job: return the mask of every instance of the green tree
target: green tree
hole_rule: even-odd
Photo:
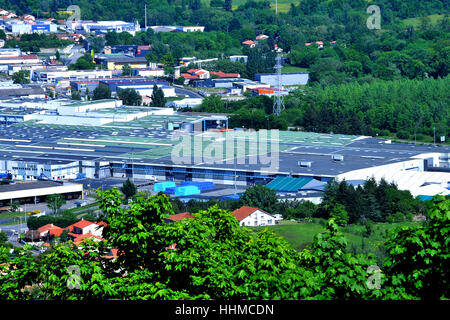
[[[18,210],[20,207],[20,202],[16,201],[15,201],[11,203],[10,208],[12,209],[9,209],[13,212],[19,211]]]
[[[4,246],[7,241],[8,241],[8,237],[6,233],[7,232],[1,231],[0,234],[0,247]]]
[[[81,100],[81,96],[79,91],[75,90],[74,89],[71,93],[71,99],[74,100]]]
[[[428,224],[424,226],[408,227],[404,226],[396,229],[392,237],[386,241],[385,245],[388,255],[385,264],[392,286],[396,286],[402,288],[407,296],[422,299],[450,299],[449,272],[450,232],[450,199],[442,196],[436,196],[429,204],[428,212],[429,218]],[[394,299],[399,298],[395,294],[391,293]]]
[[[256,207],[263,210],[267,211],[269,213],[278,213],[278,199],[275,190],[269,188],[264,185],[260,184],[256,184],[255,186],[248,188],[242,196],[241,199],[242,204],[247,206]]]
[[[110,90],[108,85],[100,83],[94,90],[93,93],[93,100],[110,99],[111,99],[111,90]]]
[[[124,64],[122,68],[121,73],[122,76],[131,76],[132,74],[132,70],[129,64]]]
[[[122,100],[124,105],[133,106],[140,106],[142,103],[142,97],[136,90],[131,88],[126,88],[128,89],[119,89],[117,92],[118,97]]]
[[[131,198],[136,194],[137,190],[137,188],[135,184],[128,178],[123,184],[120,190],[125,196],[127,203],[130,198]]]
[[[347,224],[348,222],[348,214],[346,210],[344,205],[337,203],[331,208],[330,213],[330,215],[329,213],[331,219],[335,219],[334,220],[338,225],[342,226]]]
[[[26,84],[30,83],[29,74],[29,72],[25,70],[22,70],[15,72],[12,76],[13,83],[22,84]]]
[[[232,0],[224,0],[223,4],[223,8],[227,11],[232,11]]]
[[[62,195],[58,194],[55,194],[47,196],[46,200],[47,206],[50,209],[55,213],[57,213],[60,208],[66,203],[66,201]]]
[[[161,87],[160,89],[156,84],[153,87],[153,89],[151,97],[152,100],[150,104],[151,107],[161,108],[165,107],[166,103],[166,98],[164,97],[164,93]]]

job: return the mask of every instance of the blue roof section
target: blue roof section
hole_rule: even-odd
[[[301,189],[305,185],[313,180],[312,178],[303,178],[283,177],[277,177],[266,185],[268,187],[272,189],[277,191],[292,192],[296,192]]]
[[[309,190],[320,191],[324,191],[327,184],[327,182],[320,181],[315,179],[312,179],[312,180],[303,186],[300,190]]]
[[[433,199],[433,196],[425,195],[418,195],[419,200],[424,201],[429,201]]]
[[[230,199],[235,200],[239,200],[242,195],[243,194],[230,194],[232,195],[228,195],[222,196],[222,200]]]

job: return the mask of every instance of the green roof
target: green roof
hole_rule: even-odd
[[[274,190],[279,191],[292,192],[296,192],[301,188],[312,180],[312,178],[303,178],[283,177],[278,177],[273,180],[267,184],[267,187]]]

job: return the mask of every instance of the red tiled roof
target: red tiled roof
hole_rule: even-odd
[[[110,259],[114,259],[118,257],[118,249],[112,248],[108,254],[108,255],[102,257],[105,258]]]
[[[169,219],[173,221],[179,221],[185,218],[195,218],[188,212],[185,212],[177,214],[173,215],[170,215]]]
[[[88,233],[83,235],[77,235],[79,236],[74,239],[74,244],[77,245],[84,241],[86,239],[90,239],[92,238],[97,239],[101,241],[106,240],[102,238],[94,235],[92,233]]]
[[[247,41],[243,41],[242,44],[246,45],[250,45],[255,44],[255,42],[251,40],[245,40]]]
[[[211,71],[210,73],[211,75],[215,75],[222,78],[236,78],[240,77],[240,74],[238,73],[225,73],[220,71],[218,72]]]
[[[43,233],[48,231],[49,235],[55,236],[59,236],[62,234],[63,230],[63,229],[57,226],[55,226],[52,224],[47,224],[37,229],[37,230],[39,233]]]
[[[185,73],[183,74],[180,75],[180,76],[186,79],[198,79],[200,78],[196,75],[192,75]]]
[[[251,214],[257,210],[259,210],[258,208],[246,206],[244,206],[240,208],[233,211],[233,215],[235,216],[238,221],[241,221]]]
[[[82,219],[84,220],[81,220],[76,223],[72,224],[73,227],[76,227],[82,229],[92,224],[94,224],[94,222],[91,222],[87,220]]]
[[[41,233],[47,231],[54,226],[52,225],[54,224],[46,224],[48,225],[41,226],[41,227],[36,230]]]

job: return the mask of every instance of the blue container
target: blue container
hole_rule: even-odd
[[[169,187],[165,189],[164,192],[164,193],[172,195],[176,194],[175,193],[175,191],[177,187]]]
[[[154,186],[154,191],[157,192],[162,191],[164,192],[167,188],[176,187],[176,186],[175,182],[167,181],[169,182],[163,182],[155,183]]]
[[[241,194],[234,194],[230,195],[222,196],[222,200],[230,199],[235,200],[239,200],[241,196]]]
[[[175,195],[187,196],[192,195],[199,194],[202,192],[195,186],[182,186],[175,188]]]
[[[200,182],[196,181],[186,181],[182,183],[181,186],[195,186],[201,191],[205,191],[214,189],[214,183],[209,181]]]

